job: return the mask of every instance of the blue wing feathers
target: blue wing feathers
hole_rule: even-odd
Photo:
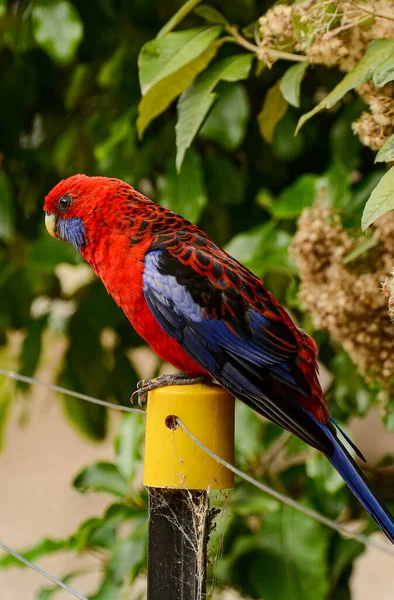
[[[343,437],[352,448],[360,459],[365,463],[367,462],[367,461],[363,454],[346,433],[330,415],[329,417],[330,421],[341,434]]]
[[[376,495],[368,481],[349,453],[330,426],[319,423],[320,426],[332,441],[334,450],[332,454],[327,457],[331,463],[345,481],[349,488],[382,530],[394,544],[394,521],[393,517],[388,510]]]
[[[250,308],[248,310],[253,333],[252,340],[233,331],[224,320],[210,318],[204,311],[193,299],[191,293],[183,286],[178,283],[175,276],[160,273],[158,264],[163,251],[156,250],[147,254],[145,261],[144,282],[144,293],[152,312],[158,311],[166,324],[165,331],[179,340],[179,330],[194,323],[199,323],[198,336],[203,335],[207,342],[215,346],[223,346],[235,356],[245,359],[258,366],[271,369],[275,378],[297,388],[301,393],[305,393],[290,371],[289,367],[284,362],[289,355],[288,350],[284,351],[276,345],[274,338],[268,333],[271,321]]]
[[[149,307],[164,330],[180,344],[194,360],[220,382],[226,388],[261,414],[302,438],[308,443],[324,452],[329,452],[331,445],[314,422],[289,393],[289,387],[302,394],[307,393],[305,382],[293,374],[298,370],[287,364],[267,350],[261,339],[249,339],[247,331],[242,337],[227,326],[226,321],[210,318],[194,301],[190,291],[185,285],[181,285],[173,275],[165,274],[159,263],[164,251],[156,250],[147,254],[145,261],[144,284],[144,294]],[[252,311],[251,320],[255,329],[260,318],[268,325],[268,320]],[[283,383],[288,387],[284,390],[280,387]],[[181,298],[182,302],[174,301]]]
[[[392,516],[375,494],[367,480],[337,435],[334,422],[323,423],[317,420],[291,396],[291,389],[305,395],[310,392],[295,362],[297,348],[291,344],[291,336],[286,336],[278,324],[248,306],[245,324],[230,323],[218,318],[204,306],[204,294],[200,293],[201,304],[197,300],[190,285],[199,284],[198,275],[188,280],[189,273],[183,274],[178,282],[177,273],[166,273],[159,261],[164,257],[164,250],[156,250],[147,254],[145,260],[144,283],[144,294],[149,307],[164,330],[182,346],[195,361],[211,374],[225,387],[259,413],[282,426],[324,453],[360,502],[394,544],[394,521]],[[339,430],[362,458],[361,453],[338,426]],[[206,286],[205,279],[200,285]]]

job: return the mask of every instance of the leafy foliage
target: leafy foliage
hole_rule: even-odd
[[[299,122],[298,128],[304,125],[306,121],[323,109],[327,109],[333,107],[346,93],[368,81],[372,78],[377,87],[381,87],[386,82],[385,77],[387,61],[392,61],[392,55],[394,48],[394,39],[386,40],[374,40],[369,45],[366,54],[359,62],[354,69],[349,72],[342,80],[314,109],[303,115]]]
[[[392,193],[394,182],[394,170],[392,167],[382,178],[373,191],[365,207],[362,220],[362,228],[364,230],[376,220],[380,216],[384,214],[392,208],[393,201],[392,198]]]
[[[276,125],[277,125],[287,111],[288,104],[282,93],[280,81],[278,82],[268,90],[264,100],[264,103],[261,111],[258,116],[258,121],[261,134],[264,139],[269,143],[273,142]]]
[[[284,98],[288,103],[297,108],[300,106],[301,84],[309,64],[305,62],[296,64],[288,68],[281,80],[280,85],[280,90]]]
[[[213,91],[216,86],[221,80],[231,82],[239,81],[247,77],[250,69],[252,60],[250,55],[236,55],[224,59],[216,63],[209,69],[186,90],[180,98],[178,106],[178,120],[176,128],[177,138],[176,136],[177,152],[176,163],[178,171],[181,169],[186,150],[189,148],[192,142],[217,98]]]
[[[32,14],[33,34],[36,41],[48,54],[52,58],[56,61],[62,64],[71,62],[74,57],[83,35],[83,26],[77,11],[71,3],[63,0],[58,0],[52,3],[35,3],[32,9]]]
[[[356,67],[344,76],[324,67],[310,68],[305,53],[316,37],[316,28],[292,15],[298,49],[289,41],[288,52],[265,46],[264,56],[254,37],[262,6],[252,0],[201,4],[199,0],[135,2],[100,0],[93,4],[75,0],[38,1],[33,3],[0,3],[0,64],[2,69],[0,183],[0,357],[5,365],[7,332],[20,329],[25,335],[19,360],[20,370],[31,376],[38,366],[48,327],[69,343],[59,370],[58,381],[81,392],[127,405],[139,375],[129,352],[143,343],[96,279],[85,280],[68,290],[58,265],[66,266],[76,275],[82,259],[71,247],[54,241],[43,232],[42,205],[44,195],[60,179],[78,172],[120,177],[165,206],[196,222],[217,242],[265,280],[271,291],[291,309],[298,323],[317,337],[321,360],[335,377],[327,394],[333,416],[345,424],[353,414],[365,415],[378,393],[368,388],[347,356],[325,333],[316,331],[297,299],[297,270],[288,252],[300,213],[318,198],[343,213],[345,226],[358,235],[365,202],[364,228],[393,206],[392,169],[384,175],[351,132],[351,124],[364,108],[351,90],[370,79],[379,87],[393,79],[393,39],[374,40]],[[348,584],[354,560],[363,551],[360,545],[328,532],[324,527],[238,482],[217,571],[217,587],[234,586],[250,597],[297,599],[349,598]],[[147,498],[138,477],[142,460],[143,420],[132,414],[122,419],[113,462],[96,462],[75,476],[74,487],[80,493],[107,493],[112,501],[103,515],[86,520],[68,539],[43,539],[24,553],[33,560],[58,551],[104,551],[102,582],[93,599],[120,600],[123,591],[146,567]],[[281,428],[261,421],[245,406],[238,405],[236,439],[237,461],[246,469],[330,517],[358,517],[362,514],[327,463],[296,440],[283,442]],[[106,435],[107,411],[74,399],[64,399],[65,412],[72,423],[85,435],[98,441]],[[0,434],[4,431],[14,388],[0,382]],[[356,261],[377,248],[363,238],[344,262]],[[384,162],[394,158],[391,137],[376,158]],[[40,600],[52,597],[55,589],[47,588],[39,594]],[[14,558],[2,557],[0,567],[15,566]],[[69,573],[63,580],[70,581],[77,574]],[[386,415],[387,424],[392,424],[392,412]],[[297,121],[302,130],[294,137]],[[279,452],[280,466],[273,460]]]
[[[265,514],[261,530],[253,535],[238,536],[234,541],[234,548],[228,560],[223,563],[224,578],[229,577],[232,571],[242,573],[247,583],[242,582],[246,592],[255,598],[263,597],[272,600],[279,598],[296,598],[301,600],[316,599],[325,600],[328,589],[328,576],[323,558],[326,554],[328,537],[327,532],[320,526],[301,514],[288,507],[282,507],[275,511]]]

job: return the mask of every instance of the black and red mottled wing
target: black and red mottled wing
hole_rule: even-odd
[[[263,286],[262,282],[200,233],[179,231],[172,235],[158,235],[145,258],[144,281],[144,295],[151,310],[164,330],[180,344],[196,362],[213,376],[218,382],[261,414],[297,435],[313,446],[327,453],[332,445],[314,419],[322,414],[326,415],[325,409],[318,398],[312,398],[310,383],[299,364],[300,342],[305,334],[297,329],[284,309],[277,304]],[[315,383],[316,363],[311,366]]]

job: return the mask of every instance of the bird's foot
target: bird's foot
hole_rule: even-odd
[[[132,393],[130,400],[132,404],[137,396],[139,408],[143,409],[143,403],[145,403],[147,398],[147,393],[158,388],[173,385],[187,385],[201,383],[211,384],[212,380],[203,376],[193,377],[185,373],[174,373],[172,374],[163,374],[153,379],[142,380],[137,383],[137,390]]]

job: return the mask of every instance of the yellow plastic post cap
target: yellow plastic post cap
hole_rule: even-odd
[[[219,463],[200,448],[181,427],[175,425],[175,421],[172,417],[178,417],[195,437],[211,450],[230,463],[234,461],[234,398],[219,385],[192,384],[168,386],[149,392],[148,399],[145,445],[144,486],[179,489],[224,489],[234,487],[234,474]]]

